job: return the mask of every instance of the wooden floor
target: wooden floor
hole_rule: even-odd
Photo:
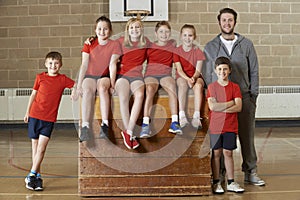
[[[72,125],[65,126],[57,125],[54,131],[48,147],[42,167],[44,180],[44,191],[40,192],[29,191],[25,187],[24,179],[27,174],[31,164],[31,145],[30,141],[27,137],[27,131],[25,127],[21,126],[6,126],[0,125],[0,199],[7,200],[55,200],[59,199],[66,200],[72,200],[83,199],[78,194],[78,148],[77,131]],[[246,191],[242,194],[226,193],[222,195],[197,196],[187,197],[143,197],[137,198],[123,197],[115,198],[105,197],[97,199],[200,199],[219,199],[242,200],[293,200],[300,199],[300,189],[299,185],[300,175],[300,127],[285,127],[281,128],[269,126],[256,128],[256,146],[259,159],[258,166],[260,176],[266,181],[266,187],[261,187],[243,184],[243,175],[240,168],[241,164],[240,147],[235,152],[235,174],[237,182],[244,186]],[[88,198],[88,200],[93,199],[97,198]]]

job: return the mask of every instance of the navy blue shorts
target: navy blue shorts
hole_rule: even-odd
[[[45,136],[49,138],[51,137],[51,134],[53,130],[54,124],[54,122],[43,121],[43,120],[38,119],[29,117],[28,126],[28,137],[32,139],[38,139],[39,137],[39,135],[41,135]]]
[[[236,142],[237,138],[237,134],[232,132],[226,132],[222,134],[210,134],[210,144],[212,149],[214,150],[222,148],[228,150],[233,150],[237,148],[237,144]]]

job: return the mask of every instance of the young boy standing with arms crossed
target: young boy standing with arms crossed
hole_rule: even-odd
[[[62,55],[58,52],[50,52],[46,55],[45,62],[45,67],[47,68],[47,72],[37,74],[33,88],[32,94],[31,94],[24,119],[24,123],[28,123],[28,135],[32,142],[32,164],[31,171],[25,179],[26,187],[31,190],[43,190],[43,182],[41,178],[40,170],[47,146],[50,139],[54,124],[56,122],[59,106],[64,89],[73,87],[75,82],[65,75],[59,73],[62,63]],[[72,90],[72,98],[76,98],[77,95]]]
[[[225,57],[218,57],[215,62],[215,72],[218,78],[217,80],[209,85],[207,93],[208,104],[210,111],[210,122],[209,126],[211,147],[214,154],[214,159],[212,160],[213,182],[213,192],[219,194],[225,193],[221,185],[219,177],[220,159],[223,152],[225,160],[225,166],[227,174],[227,191],[236,192],[244,192],[244,190],[238,183],[234,182],[234,171],[233,150],[237,148],[236,142],[238,131],[238,124],[237,113],[241,111],[242,107],[242,98],[239,86],[233,82],[229,81],[228,77],[231,72],[231,64],[229,59]]]

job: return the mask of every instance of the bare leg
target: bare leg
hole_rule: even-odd
[[[230,179],[234,179],[234,167],[233,152],[234,151],[230,150],[223,149],[223,153],[225,161],[225,166],[227,174],[227,178]]]
[[[187,93],[188,89],[188,85],[186,80],[180,77],[177,79],[178,93],[178,97],[179,111],[185,111]]]
[[[32,165],[34,162],[34,160],[37,153],[38,143],[38,139],[31,139],[32,143]]]
[[[155,95],[158,89],[159,84],[157,80],[157,79],[151,77],[147,77],[146,79],[145,77],[145,82],[146,94],[144,106],[144,112],[143,116],[146,117],[150,117],[151,111],[153,104],[154,95]]]
[[[129,97],[130,91],[130,87],[129,83],[126,79],[122,78],[120,78],[116,81],[116,85],[115,88],[118,95],[119,96],[120,108],[121,115],[125,131],[126,130],[128,129],[129,120],[130,116],[129,109],[129,105],[130,95]]]
[[[144,82],[139,80],[135,80],[137,81],[133,81],[130,86],[131,88],[131,90],[134,95],[134,101],[132,106],[131,113],[127,130],[129,130],[133,131],[134,128],[137,120],[140,114],[144,98],[144,88],[145,90]]]
[[[85,78],[83,81],[82,87],[83,87],[82,106],[82,122],[90,122],[93,114],[92,112],[93,112],[92,106],[94,106],[95,97],[96,87],[96,81],[93,79],[89,78]]]
[[[171,115],[178,115],[178,104],[177,95],[175,79],[169,76],[161,79],[160,83],[164,90],[168,93],[169,99],[169,105],[171,113]]]
[[[218,150],[213,150],[214,154],[214,156],[212,160],[212,166],[213,176],[213,180],[215,180],[219,179],[219,174],[220,162],[220,158],[222,153],[222,149],[216,149]]]
[[[37,149],[35,155],[33,159],[33,164],[31,170],[32,171],[40,172],[40,167],[44,157],[46,149],[47,146],[50,138],[46,137],[47,136],[40,135],[38,141]]]
[[[108,120],[109,111],[110,107],[110,98],[109,94],[110,84],[110,79],[108,78],[102,78],[98,80],[97,85],[97,89],[99,93],[100,101],[100,107],[102,120]]]
[[[196,111],[200,112],[201,104],[202,104],[203,94],[204,83],[202,79],[200,78],[198,78],[193,88],[194,96],[194,103],[195,113]]]

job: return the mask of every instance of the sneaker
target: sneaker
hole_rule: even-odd
[[[232,182],[232,183],[228,185],[227,183],[227,191],[233,192],[240,193],[244,192],[244,190],[238,183],[234,182]]]
[[[101,125],[100,130],[100,138],[104,139],[102,138],[108,138],[108,134],[109,128],[106,124],[102,124],[104,125]]]
[[[213,184],[213,193],[218,194],[223,194],[224,193],[224,189],[222,187],[221,182],[217,182],[219,183]]]
[[[172,122],[168,131],[172,133],[173,133],[177,134],[182,135],[182,131],[180,126],[178,122]]]
[[[255,173],[245,173],[244,182],[250,184],[258,186],[264,186],[265,184],[265,183],[262,179],[258,177],[257,173],[253,172]]]
[[[189,123],[185,115],[184,117],[180,117],[179,121],[180,123],[180,127],[182,128],[186,127]]]
[[[90,134],[89,136],[90,132],[88,127],[87,129],[86,125],[85,127],[81,128],[80,133],[80,137],[79,138],[80,142],[86,141],[90,140]]]
[[[36,186],[36,177],[34,176],[28,176],[25,178],[26,188],[30,190],[35,190]]]
[[[202,127],[201,118],[197,117],[198,118],[193,118],[191,123],[194,128],[198,129],[202,129]]]
[[[142,129],[140,133],[140,138],[146,138],[150,137],[150,131],[151,133],[149,124],[144,124],[143,122],[142,127]]]
[[[128,149],[132,149],[131,142],[131,135],[130,135],[125,131],[121,131],[121,134],[123,138],[123,141],[125,145]]]
[[[35,191],[42,191],[43,189],[43,181],[41,177],[37,177],[36,180],[36,186]]]
[[[136,137],[131,137],[131,145],[132,149],[137,149],[135,148],[139,147],[140,144],[139,143],[136,139]]]
[[[136,139],[136,137],[133,137],[126,132],[127,131],[122,131],[121,134],[122,135],[125,146],[129,149],[135,149],[139,146],[139,142]]]

